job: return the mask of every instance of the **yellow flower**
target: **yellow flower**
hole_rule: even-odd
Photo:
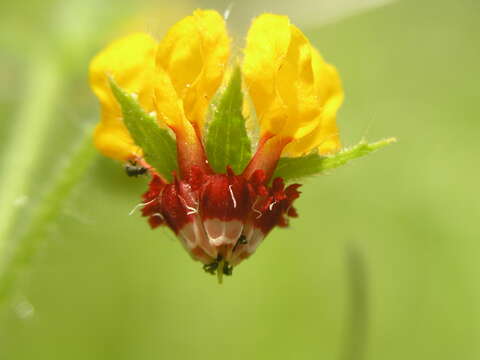
[[[93,59],[90,66],[90,84],[101,105],[101,122],[96,128],[94,138],[96,147],[106,156],[120,160],[127,160],[141,154],[141,150],[134,144],[128,131],[123,123],[121,109],[112,93],[108,80],[109,75],[128,92],[137,94],[139,102],[145,110],[149,112],[154,111],[153,90],[155,83],[151,81],[155,76],[155,57],[157,44],[153,38],[147,34],[141,33],[134,33],[113,43]]]
[[[343,93],[336,69],[325,62],[299,29],[292,25],[286,16],[264,14],[254,20],[248,34],[241,68],[227,69],[230,55],[230,41],[224,20],[216,11],[196,10],[193,14],[176,23],[159,43],[148,34],[137,33],[116,41],[93,60],[90,69],[90,83],[101,104],[101,121],[94,134],[95,145],[106,156],[128,162],[126,169],[129,176],[148,174],[151,178],[148,191],[143,195],[142,215],[147,217],[151,227],[169,226],[193,258],[204,263],[204,269],[219,276],[232,274],[233,267],[250,257],[263,240],[274,228],[288,226],[289,219],[298,216],[293,204],[300,195],[299,184],[285,184],[284,178],[291,181],[298,166],[300,174],[305,174],[305,159],[282,159],[282,166],[277,166],[281,156],[297,157],[314,152],[322,154],[334,152],[341,148],[335,118],[343,99]],[[254,109],[260,130],[260,137],[256,150],[252,148],[243,113]],[[232,74],[225,89],[219,92],[219,101],[205,132],[206,115],[213,98],[228,74]],[[323,156],[308,156],[311,169],[322,168]],[[151,118],[155,118],[159,126],[173,130],[175,141],[165,129],[159,129]],[[278,175],[278,169],[285,168],[284,175]],[[143,112],[153,114],[149,118]],[[249,95],[244,102],[244,93]]]
[[[178,97],[182,101],[186,118],[193,124],[199,133],[202,131],[208,106],[212,97],[221,84],[230,53],[230,40],[227,34],[223,18],[216,11],[206,11],[196,10],[193,15],[185,18],[173,26],[159,45],[156,59],[157,65],[167,73]],[[159,87],[157,96],[161,96],[163,89]]]
[[[194,156],[200,145],[195,135],[202,137],[207,109],[213,96],[222,82],[230,54],[230,42],[223,19],[217,12],[209,10],[196,10],[193,14],[176,23],[159,44],[148,34],[136,33],[116,41],[95,57],[90,66],[90,79],[91,85],[101,104],[101,121],[95,132],[95,145],[104,155],[120,160],[127,160],[141,156],[142,152],[135,144],[122,121],[121,110],[112,93],[108,81],[108,76],[112,77],[121,88],[137,95],[140,104],[146,112],[156,112],[158,123],[162,126],[168,125],[176,132],[177,140],[192,145],[183,149],[183,156],[199,163],[204,160]],[[292,25],[286,16],[264,14],[255,19],[248,33],[242,68],[247,90],[254,105],[261,131],[261,137],[266,140],[274,137],[284,156],[301,156],[316,150],[323,154],[337,151],[340,147],[336,118],[336,113],[343,100],[343,92],[336,68],[326,62],[299,29]]]
[[[209,10],[198,10],[173,26],[159,45],[149,34],[137,33],[116,41],[93,59],[90,68],[90,83],[101,104],[101,123],[97,126],[94,137],[95,145],[104,155],[120,160],[129,160],[142,154],[134,144],[122,120],[121,110],[111,91],[108,79],[110,75],[120,87],[129,93],[137,94],[140,104],[146,112],[157,112],[157,119],[161,126],[169,125],[176,132],[177,140],[193,144],[189,152],[185,157],[192,156],[198,142],[194,135],[195,130],[200,134],[202,130],[206,111],[213,95],[221,84],[229,55],[230,40],[227,34],[224,20],[217,12]]]
[[[343,93],[339,77],[335,68],[324,61],[300,30],[290,23],[288,17],[269,14],[264,14],[255,19],[249,31],[242,68],[244,77],[257,114],[262,136],[267,137],[274,136],[291,142],[283,151],[283,155],[300,156],[317,149],[321,153],[333,152],[341,148],[335,121],[337,111],[343,100]]]

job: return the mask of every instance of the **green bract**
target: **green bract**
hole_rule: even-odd
[[[347,148],[333,155],[327,155],[323,156],[318,154],[310,154],[302,157],[292,158],[280,158],[280,159],[273,177],[281,177],[286,181],[298,180],[307,177],[324,173],[329,170],[339,167],[354,159],[367,155],[374,151],[392,143],[396,141],[393,137],[373,143],[361,142],[351,148]]]
[[[224,173],[227,166],[231,166],[235,173],[241,173],[252,157],[251,141],[245,126],[245,119],[242,114],[242,110],[244,98],[242,91],[242,82],[240,69],[236,68],[226,88],[219,96],[217,105],[206,133],[205,146],[209,163],[213,170],[218,173]],[[166,129],[160,128],[153,117],[144,111],[133,96],[122,90],[114,81],[110,79],[112,90],[122,109],[124,122],[136,144],[143,150],[146,161],[168,180],[172,181],[172,171],[177,170],[176,149],[175,141]],[[347,148],[333,155],[321,155],[313,153],[302,157],[290,158],[280,158],[279,162],[273,177],[281,177],[287,182],[324,173],[329,170],[339,167],[354,159],[365,156],[396,141],[393,137],[373,143],[361,142],[351,148]]]
[[[213,119],[209,126],[206,139],[206,151],[209,162],[214,171],[223,173],[229,164],[236,174],[241,173],[251,157],[251,142],[246,130],[245,123],[245,119],[242,114],[243,96],[241,89],[241,73],[239,68],[236,68],[228,85],[219,98],[218,105],[213,115]]]
[[[172,171],[177,170],[176,142],[170,135],[167,130],[159,127],[154,117],[146,113],[140,106],[136,100],[132,95],[128,94],[119,87],[112,78],[109,79],[113,94],[119,103],[122,109],[124,123],[136,144],[143,150],[146,161],[157,170],[156,171],[170,181],[172,180]]]

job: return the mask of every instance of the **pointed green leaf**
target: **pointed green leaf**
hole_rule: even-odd
[[[245,120],[242,114],[243,96],[241,88],[241,73],[239,68],[236,68],[228,85],[223,93],[219,98],[218,105],[208,130],[206,141],[206,150],[209,162],[213,169],[217,172],[224,173],[228,164],[232,167],[235,173],[241,173],[251,157],[251,143],[246,130],[245,124]]]
[[[177,170],[177,164],[176,143],[167,130],[159,127],[154,117],[146,113],[141,107],[134,96],[125,92],[115,83],[113,79],[110,79],[110,84],[114,95],[122,109],[124,123],[128,129],[135,143],[143,150],[145,159],[153,167],[168,180],[172,181],[172,171]]]
[[[393,138],[390,138],[373,143],[360,142],[360,143],[350,148],[345,149],[336,154],[328,156],[323,156],[316,154],[311,154],[306,156],[295,158],[281,158],[275,172],[274,177],[281,177],[286,181],[296,180],[310,176],[320,174],[332,169],[339,167],[354,159],[367,155],[374,151],[397,141]]]

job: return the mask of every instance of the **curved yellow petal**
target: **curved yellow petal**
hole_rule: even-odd
[[[290,23],[286,16],[266,14],[255,19],[248,34],[244,60],[242,67],[248,90],[254,104],[263,135],[268,136],[274,135],[283,138],[289,138],[293,141],[285,148],[284,155],[293,156],[300,156],[317,149],[323,153],[335,151],[340,147],[337,127],[335,121],[337,111],[343,99],[343,92],[338,74],[333,66],[327,64],[300,30]]]
[[[172,78],[162,66],[157,66],[155,97],[155,103],[158,120],[169,126],[175,132],[177,147],[177,153],[180,172],[182,176],[186,176],[191,166],[198,166],[201,168],[205,167],[206,161],[203,148],[194,126],[187,118],[185,112],[184,103],[178,93],[172,80]]]
[[[155,90],[155,102],[157,115],[158,119],[166,124],[173,129],[176,135],[177,147],[179,147],[179,153],[187,151],[190,157],[194,157],[194,152],[198,150],[199,141],[194,128],[185,115],[181,100],[176,93],[174,86],[170,78],[162,68],[157,68],[157,86]]]
[[[288,51],[278,72],[276,85],[278,93],[286,107],[287,114],[285,123],[279,134],[280,135],[289,136],[295,139],[299,139],[308,134],[316,127],[316,119],[320,112],[319,100],[316,92],[314,74],[312,63],[312,48],[307,38],[295,26],[291,25],[290,28],[291,34],[291,38]]]
[[[289,156],[302,156],[316,149],[321,154],[329,154],[340,150],[341,146],[338,129],[336,123],[336,115],[339,108],[343,102],[344,95],[339,75],[335,67],[325,63],[317,51],[313,48],[314,70],[318,97],[323,106],[320,108],[321,112],[315,120],[316,128],[307,135],[294,141],[287,146],[284,151],[284,155]]]
[[[108,81],[110,75],[121,88],[128,92],[137,94],[140,105],[148,112],[155,111],[153,93],[156,82],[155,52],[158,44],[150,35],[143,33],[135,33],[115,41],[93,59],[90,65],[90,84],[101,105],[101,123],[97,126],[94,136],[94,142],[97,148],[106,156],[120,160],[126,160],[141,153],[140,149],[135,146],[122,120],[122,115],[120,107],[111,91]]]
[[[261,127],[262,134],[270,133],[275,134],[279,132],[283,126],[286,119],[285,106],[278,95],[276,85],[277,74],[287,53],[290,42],[290,23],[288,17],[269,14],[263,14],[254,20],[248,32],[246,46],[242,66],[242,70],[247,88],[255,108],[257,117]]]
[[[123,161],[130,159],[133,156],[142,154],[141,149],[136,146],[127,130],[123,127],[118,126],[114,126],[109,122],[103,121],[97,125],[94,132],[94,144],[104,156]]]
[[[221,84],[230,53],[230,40],[227,33],[224,20],[218,12],[210,10],[196,10],[192,16],[188,16],[177,23],[170,29],[165,37],[159,44],[156,60],[158,67],[163,69],[168,75],[179,99],[181,99],[185,116],[196,128],[198,132],[202,130],[208,106],[213,96]]]

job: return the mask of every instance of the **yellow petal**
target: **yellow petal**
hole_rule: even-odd
[[[284,151],[284,156],[302,156],[316,149],[321,154],[329,154],[340,150],[341,146],[338,129],[336,123],[336,114],[343,101],[344,96],[339,76],[337,70],[331,65],[325,63],[318,52],[315,49],[313,52],[315,80],[318,96],[322,105],[321,112],[315,120],[316,128],[307,135],[294,141],[287,146]]]
[[[157,67],[156,72],[156,88],[154,89],[155,99],[155,106],[158,119],[166,124],[175,130],[180,125],[181,125],[185,117],[183,109],[183,104],[176,91],[170,77],[164,69],[160,67]]]
[[[290,42],[290,23],[288,17],[269,14],[263,14],[254,20],[247,35],[247,39],[242,66],[242,70],[249,94],[255,107],[257,118],[260,124],[262,134],[270,133],[275,134],[279,132],[283,126],[286,118],[286,109],[277,93],[276,84],[277,73],[280,68],[287,53]]]
[[[181,99],[185,116],[198,130],[202,130],[208,105],[221,83],[229,56],[230,40],[227,33],[224,20],[216,11],[208,10],[196,10],[192,15],[181,20],[172,27],[159,45],[156,59],[158,67],[162,68],[168,75],[179,99]]]
[[[139,154],[139,149],[134,144],[122,120],[122,115],[120,107],[111,91],[107,77],[112,76],[118,85],[127,92],[137,94],[139,103],[145,111],[150,112],[154,110],[153,92],[155,84],[155,54],[157,45],[155,40],[150,35],[143,33],[135,33],[118,40],[111,44],[94,58],[90,65],[90,85],[100,101],[102,115],[100,124],[96,129],[94,136],[94,142],[98,149],[105,155],[120,160],[126,160]]]
[[[273,135],[283,138],[289,138],[293,141],[284,149],[284,155],[293,156],[300,156],[317,149],[323,153],[336,151],[340,146],[336,121],[336,113],[343,100],[343,92],[338,74],[333,66],[327,64],[300,30],[289,23],[288,17],[266,14],[255,19],[248,34],[244,60],[242,68],[249,93],[255,106],[263,136]]]
[[[123,127],[109,125],[109,122],[103,121],[96,126],[94,134],[94,144],[99,151],[105,156],[118,160],[124,161],[130,159],[136,155],[140,156],[142,153],[141,149],[136,146],[127,130]]]
[[[320,112],[320,106],[315,88],[314,73],[312,66],[312,48],[307,38],[303,35],[299,29],[292,25],[290,25],[291,36],[288,51],[278,71],[276,83],[277,92],[286,106],[286,120],[284,125],[279,134],[297,139],[306,135],[312,131],[316,125],[315,119]]]
[[[181,176],[187,176],[189,169],[193,166],[198,166],[203,169],[206,165],[206,160],[201,142],[198,136],[193,124],[189,122],[185,114],[184,103],[177,92],[171,77],[162,66],[157,66],[156,80],[155,99],[156,110],[158,119],[168,125],[174,132],[176,137],[178,162]]]

